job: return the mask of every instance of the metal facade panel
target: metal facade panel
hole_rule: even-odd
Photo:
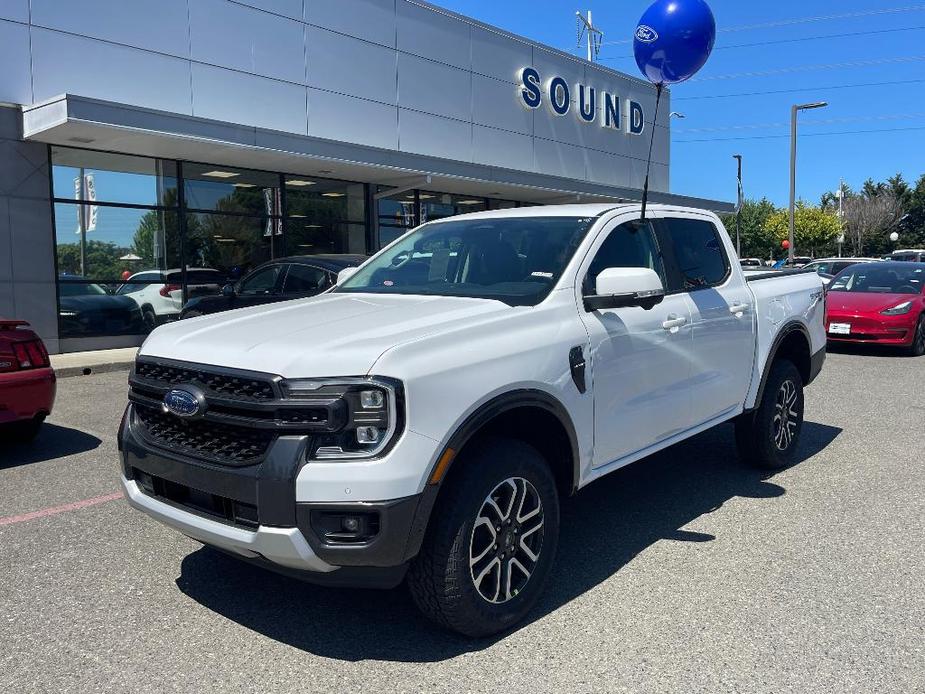
[[[396,44],[396,28],[397,24],[395,0],[305,0],[304,18],[308,23],[393,48]]]
[[[472,148],[471,144],[472,128],[471,124],[433,115],[403,109],[399,109],[399,143],[401,151],[422,154],[466,162],[472,162]]]
[[[464,69],[470,69],[471,58],[470,27],[468,23],[449,15],[403,0],[396,0],[398,17],[397,44],[399,50],[405,52],[443,62]]]
[[[397,60],[395,51],[373,43],[311,26],[307,30],[308,52],[308,86],[359,97],[393,105],[397,104]]]
[[[303,0],[236,0],[236,2],[269,12],[294,19],[301,20],[303,16]]]
[[[267,77],[304,84],[305,72],[304,25],[300,22],[246,6],[221,0],[197,0],[189,5],[191,56],[193,60]]]
[[[398,148],[398,116],[396,107],[340,94],[308,88],[308,110],[309,136],[349,142],[394,150]]]
[[[534,110],[521,106],[518,95],[519,88],[510,83],[476,74],[472,74],[472,117],[475,124],[517,132],[529,136],[533,135]]]
[[[509,169],[529,171],[533,170],[533,139],[529,136],[478,125],[473,125],[473,161]]]
[[[399,104],[401,107],[471,122],[472,102],[472,93],[471,72],[399,52],[398,67]]]
[[[32,93],[30,57],[30,42],[28,26],[8,21],[0,20],[0,64],[2,68],[3,75],[0,79],[0,102],[27,104],[32,102]]]
[[[474,25],[471,29],[471,55],[473,72],[513,83],[519,81],[519,72],[524,67],[533,64],[533,47],[529,44]]]
[[[305,87],[215,67],[192,63],[193,112],[196,116],[234,122],[259,127],[296,133],[307,134],[306,91]]]

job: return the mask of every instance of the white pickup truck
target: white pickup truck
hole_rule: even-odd
[[[472,214],[423,225],[394,242],[357,269],[344,270],[335,289],[313,298],[207,316],[160,327],[146,340],[130,378],[130,403],[121,426],[122,484],[131,505],[196,540],[256,563],[315,582],[346,586],[393,587],[406,579],[417,605],[437,623],[471,636],[492,634],[518,622],[539,597],[553,562],[559,533],[559,500],[604,475],[725,421],[734,420],[742,458],[775,469],[794,462],[803,422],[803,388],[816,377],[825,359],[825,295],[820,277],[811,272],[743,274],[720,219],[701,210],[655,205],[641,223],[639,205],[599,204],[515,209]]]

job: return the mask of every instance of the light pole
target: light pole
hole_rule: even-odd
[[[737,186],[736,225],[736,238],[737,254],[741,260],[740,222],[740,215],[743,202],[742,173],[742,154],[736,154],[732,157],[737,160]]]
[[[796,158],[797,136],[797,115],[799,111],[820,108],[827,106],[827,102],[815,102],[798,105],[793,105],[791,109],[791,141],[790,164],[790,189],[789,212],[789,241],[788,258],[792,263],[794,256],[794,224],[795,204],[796,182]]]

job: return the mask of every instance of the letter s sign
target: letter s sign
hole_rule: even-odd
[[[540,75],[533,67],[525,67],[521,72],[521,84],[522,82],[521,95],[524,103],[528,108],[535,109],[541,105],[542,97],[540,86]]]

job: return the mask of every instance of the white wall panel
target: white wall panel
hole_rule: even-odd
[[[76,2],[61,0],[32,0],[32,25],[60,30],[182,57],[189,57],[187,0],[130,1],[126,0],[83,0]],[[193,5],[201,0],[191,0]]]
[[[306,88],[269,79],[195,63],[192,65],[193,115],[259,127],[307,135]]]
[[[181,59],[48,30],[32,28],[34,96],[36,102],[66,93],[185,114],[191,113],[189,73],[189,62]]]
[[[190,5],[190,30],[192,59],[210,64],[297,83],[304,83],[305,72],[304,27],[297,21],[224,0],[194,0]]]
[[[470,162],[472,158],[471,135],[472,128],[471,124],[409,110],[399,109],[399,143],[401,151],[423,154],[466,162]]]
[[[472,110],[474,123],[517,132],[527,135],[533,135],[534,111],[521,105],[518,88],[510,83],[473,73],[473,89]]]
[[[441,61],[460,68],[469,69],[471,60],[470,35],[470,25],[454,17],[402,0],[396,0],[398,13],[397,45],[399,50],[423,57]]]
[[[308,52],[308,82],[310,86],[373,100],[392,105],[397,104],[396,52],[383,46],[329,31],[309,26],[307,30]]]
[[[472,88],[470,72],[443,64],[430,61],[411,55],[399,53],[399,105],[403,107],[467,121],[471,119]]]
[[[0,76],[0,102],[19,104],[28,104],[32,103],[29,27],[21,24],[0,20],[0,65],[2,69]]]
[[[511,169],[526,171],[533,171],[533,137],[477,125],[473,125],[473,162]]]
[[[535,139],[534,144],[535,173],[565,177],[584,181],[586,171],[584,151],[578,147],[563,143],[539,139]]]
[[[472,68],[474,72],[510,82],[515,82],[519,80],[519,74],[522,68],[533,64],[533,49],[531,45],[504,36],[474,25],[471,29],[471,52]]]
[[[397,107],[369,101],[350,96],[308,88],[308,110],[309,136],[356,143],[394,150],[398,149],[398,122]]]
[[[305,0],[305,21],[311,24],[394,48],[396,44],[396,22],[395,0]]]
[[[301,21],[303,14],[303,0],[235,0],[239,3],[284,16]]]

